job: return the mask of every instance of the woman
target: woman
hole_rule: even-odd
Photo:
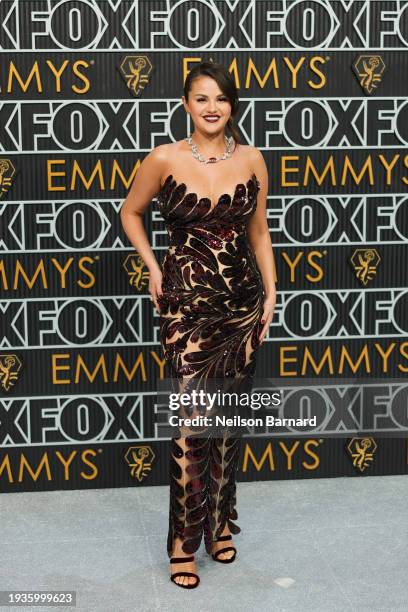
[[[224,378],[251,380],[255,370],[255,355],[271,324],[276,298],[273,253],[266,217],[268,174],[262,154],[254,147],[239,144],[239,137],[233,123],[239,104],[236,87],[228,71],[220,64],[201,62],[186,77],[182,100],[195,128],[190,137],[174,143],[157,146],[143,160],[121,210],[121,221],[129,239],[144,261],[150,272],[149,293],[160,315],[161,343],[172,377],[178,380]],[[241,529],[230,520],[237,518],[235,477],[238,459],[239,439],[226,436],[207,439],[186,434],[172,439],[170,463],[170,505],[167,550],[171,565],[171,580],[183,588],[195,588],[199,583],[193,553],[198,549],[204,532],[206,550],[216,562],[231,563],[237,553],[230,533],[239,533]],[[152,200],[156,202],[165,221],[170,243],[161,269],[155,258],[144,230],[142,219],[145,210]],[[226,127],[232,136],[225,136]]]

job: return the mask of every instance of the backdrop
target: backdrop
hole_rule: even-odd
[[[390,378],[405,382],[408,367],[407,246],[408,239],[407,168],[408,113],[407,94],[408,1],[198,0],[194,1],[130,0],[1,0],[0,5],[0,249],[0,341],[0,491],[5,492],[167,484],[169,440],[160,436],[155,425],[156,381],[166,375],[159,339],[159,317],[148,297],[148,271],[124,235],[118,212],[144,156],[156,145],[184,138],[192,130],[181,102],[183,80],[195,63],[209,59],[225,64],[235,80],[241,100],[238,122],[243,141],[261,149],[269,170],[268,220],[276,261],[278,301],[273,322],[258,359],[257,377]],[[408,460],[406,437],[343,436],[332,438],[300,436],[267,437],[247,435],[243,442],[238,480],[406,473]],[[145,226],[160,263],[167,247],[167,233],[154,201],[145,214]],[[394,418],[395,429],[405,426],[404,415]]]

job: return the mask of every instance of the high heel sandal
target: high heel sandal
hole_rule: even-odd
[[[235,560],[236,556],[237,550],[234,546],[228,546],[218,550],[214,553],[211,555],[214,560],[221,563],[231,563]],[[229,558],[223,559],[218,559],[218,556],[222,553],[229,551],[229,550],[233,550],[234,554]],[[226,536],[222,536],[218,537],[216,541],[225,541],[232,540],[232,536],[230,535],[224,535]]]
[[[200,581],[200,579],[198,575],[194,573],[190,572],[176,572],[170,575],[170,580],[172,581],[178,586],[184,588],[192,589],[197,587]],[[182,584],[175,581],[175,577],[183,576],[192,577],[196,578],[196,582],[192,584],[186,583],[188,584]],[[194,560],[194,555],[189,557],[177,558],[174,557],[170,559],[170,563],[181,563],[190,562]]]

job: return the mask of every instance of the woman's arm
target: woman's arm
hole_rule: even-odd
[[[257,207],[255,212],[248,224],[247,235],[255,256],[258,267],[261,273],[265,292],[264,309],[261,322],[265,324],[260,335],[260,341],[262,342],[267,332],[272,319],[276,301],[276,289],[275,282],[276,278],[274,257],[270,235],[266,217],[267,197],[269,180],[268,179],[268,171],[262,153],[256,148],[252,146],[251,155],[251,161],[253,169],[260,184],[260,188],[257,199]]]
[[[162,294],[161,286],[162,272],[153,252],[146,233],[143,222],[143,216],[153,197],[161,189],[161,179],[167,159],[166,152],[167,145],[159,145],[150,152],[143,160],[137,172],[127,196],[122,205],[120,212],[120,217],[123,228],[129,240],[143,260],[149,271],[149,291],[157,309],[159,311],[157,297]]]

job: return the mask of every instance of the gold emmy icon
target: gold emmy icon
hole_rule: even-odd
[[[142,289],[148,284],[149,276],[149,270],[143,270],[144,266],[144,261],[140,255],[136,254],[132,254],[127,257],[123,265],[128,274],[130,278],[129,281],[130,285],[134,287],[138,290]]]
[[[142,91],[149,82],[149,75],[153,67],[149,59],[146,55],[139,55],[135,56],[126,56],[120,65],[119,70],[126,83],[129,90],[134,96],[139,96]]]
[[[353,69],[364,92],[371,95],[377,88],[382,79],[382,76],[385,69],[385,64],[380,55],[360,55],[354,62]]]
[[[10,160],[4,158],[0,158],[0,199],[8,192],[10,188],[16,171],[14,166]]]
[[[0,356],[0,388],[5,391],[9,391],[14,384],[18,377],[19,370],[21,369],[21,362],[19,358],[14,354],[4,354]]]
[[[377,267],[380,261],[380,257],[376,249],[370,248],[366,249],[356,249],[350,259],[358,279],[363,285],[367,285],[372,279],[376,273]]]
[[[125,455],[125,459],[131,469],[130,470],[131,476],[139,481],[139,482],[146,478],[151,469],[152,463],[155,457],[155,456],[150,446],[133,446],[128,449]]]
[[[372,437],[366,437],[364,438],[352,438],[347,447],[347,449],[352,459],[353,466],[358,468],[361,472],[371,465],[373,460],[373,456],[377,448],[377,445]]]

